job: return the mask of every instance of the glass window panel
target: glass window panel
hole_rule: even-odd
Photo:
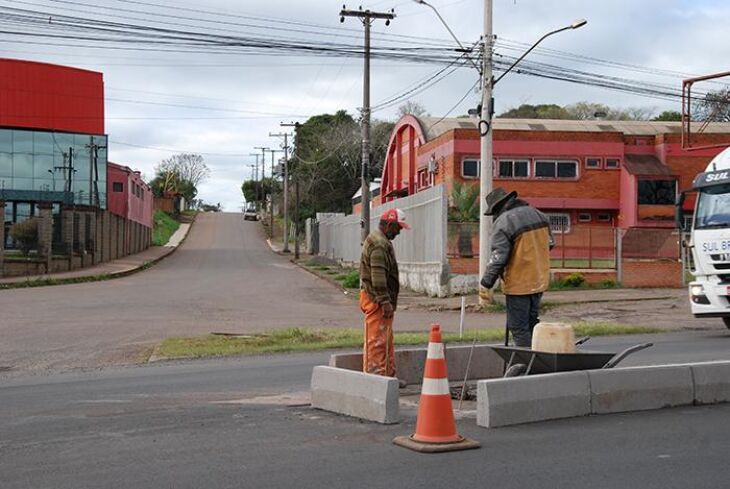
[[[555,162],[551,161],[536,161],[535,166],[535,177],[548,177],[555,178]]]
[[[4,153],[0,152],[0,177],[12,177],[12,155],[8,153]]]
[[[33,132],[29,131],[25,131],[15,130],[13,133],[13,153],[24,153],[31,154],[33,151]]]
[[[515,161],[513,165],[513,172],[515,177],[529,177],[528,165],[528,161]]]
[[[478,160],[468,159],[470,160],[463,160],[462,165],[462,176],[467,177],[471,177],[475,178],[479,176],[479,164]]]
[[[506,160],[504,161],[500,161],[499,164],[499,176],[502,177],[511,177],[513,176],[512,161]]]
[[[46,178],[51,179],[50,171],[52,171],[54,164],[53,155],[41,154],[37,154],[34,156],[33,173],[34,178]]]
[[[574,162],[557,162],[557,174],[558,178],[575,178],[577,175],[577,164]]]
[[[13,156],[13,178],[23,178],[27,177],[29,178],[33,176],[33,159],[31,154],[15,153]]]
[[[14,177],[12,180],[12,188],[15,190],[33,190],[33,178],[22,178]]]
[[[619,160],[617,159],[606,159],[606,163],[605,164],[606,168],[618,168],[619,166]]]
[[[53,180],[50,178],[33,178],[33,189],[42,191],[47,192],[53,190]]]
[[[12,132],[14,131],[8,130],[0,130],[0,152],[8,153],[12,153]]]
[[[676,197],[676,180],[638,180],[638,205],[674,205]]]
[[[33,136],[34,141],[34,145],[33,150],[36,155],[40,154],[49,155],[53,155],[54,151],[54,144],[53,137],[52,133],[40,132],[35,132]]]
[[[601,162],[600,158],[587,158],[586,161],[586,167],[591,168],[600,168],[601,164]]]

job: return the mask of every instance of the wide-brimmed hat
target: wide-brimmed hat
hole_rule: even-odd
[[[487,210],[483,214],[489,216],[494,215],[495,211],[499,209],[502,205],[508,201],[508,200],[517,196],[517,192],[513,191],[508,193],[501,187],[497,187],[490,192],[486,197]]]

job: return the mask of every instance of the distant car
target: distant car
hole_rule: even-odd
[[[252,208],[250,208],[244,211],[244,220],[251,220],[256,221],[258,220],[258,216],[256,210]]]

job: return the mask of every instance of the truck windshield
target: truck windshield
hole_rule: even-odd
[[[695,229],[719,228],[730,227],[730,184],[725,184],[704,188],[701,190],[695,218]]]

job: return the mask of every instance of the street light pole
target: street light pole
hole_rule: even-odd
[[[485,0],[484,8],[482,86],[481,111],[478,127],[480,134],[480,218],[479,278],[483,277],[487,266],[490,252],[491,224],[491,217],[484,215],[487,209],[486,196],[492,191],[493,153],[491,119],[492,113],[493,97],[492,93],[493,87],[492,79],[493,63],[492,55],[493,51],[493,9],[492,0]],[[479,304],[483,306],[493,301],[493,294],[479,284]]]

